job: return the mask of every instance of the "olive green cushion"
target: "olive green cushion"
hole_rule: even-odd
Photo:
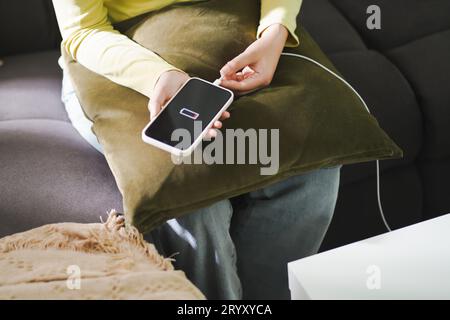
[[[365,109],[356,95],[340,81],[312,63],[292,57],[282,56],[270,87],[239,98],[230,106],[231,118],[224,122],[224,128],[280,129],[280,164],[278,173],[274,175],[260,175],[260,165],[238,165],[174,164],[169,153],[144,143],[141,139],[141,131],[149,120],[147,105],[149,99],[132,90],[115,84],[105,78],[90,71],[73,61],[65,54],[68,71],[85,113],[94,123],[93,129],[104,149],[105,155],[123,197],[125,214],[128,221],[144,232],[169,219],[211,204],[217,201],[257,189],[285,178],[318,168],[401,156],[402,152],[379,126],[376,120]],[[211,81],[218,77],[218,70],[228,61],[243,51],[255,38],[259,17],[259,1],[213,0],[196,4],[172,6],[140,18],[138,23],[126,30],[121,29],[135,41],[157,53],[167,61],[194,76],[198,76]],[[301,43],[299,47],[285,50],[308,56],[335,70],[330,62],[307,33],[300,26],[297,30]]]

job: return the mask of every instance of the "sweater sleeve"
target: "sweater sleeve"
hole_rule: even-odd
[[[102,0],[52,0],[63,40],[62,41],[63,46],[73,59],[92,71],[104,76],[114,82],[137,91],[146,96],[150,97],[155,84],[161,74],[167,70],[179,70],[168,63],[156,54],[133,41],[113,28],[108,18],[107,9],[104,5]]]
[[[264,30],[270,25],[278,23],[284,25],[290,33],[286,43],[286,47],[295,47],[299,45],[299,41],[298,37],[295,33],[296,25],[296,19],[301,7],[302,0],[261,0],[261,11],[260,22],[257,31],[257,38],[259,38]]]

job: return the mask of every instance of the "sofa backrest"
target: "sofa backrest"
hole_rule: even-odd
[[[53,49],[57,48],[61,40],[51,0],[0,0],[0,56],[5,56],[14,54]]]

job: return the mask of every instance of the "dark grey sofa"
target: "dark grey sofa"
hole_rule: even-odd
[[[364,97],[381,125],[405,151],[405,159],[382,162],[382,198],[388,221],[396,228],[450,212],[450,0],[304,0],[300,20],[348,80]],[[47,0],[13,1],[0,0],[0,57],[5,61],[0,70],[0,198],[1,236],[49,223],[66,221],[95,222],[110,208],[121,210],[121,198],[104,158],[81,138],[69,123],[60,99],[61,73],[57,65],[59,37],[51,2]],[[375,189],[375,163],[368,163],[343,167],[340,194],[334,218],[322,249],[327,249],[384,232],[384,228],[378,213]],[[366,26],[366,8],[373,3],[381,7],[382,30],[368,30]]]

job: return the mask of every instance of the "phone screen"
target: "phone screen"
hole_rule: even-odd
[[[182,128],[187,130],[190,134],[192,145],[208,125],[220,111],[233,95],[226,90],[201,80],[193,78],[188,81],[145,131],[145,135],[175,148],[180,141],[172,141],[172,133],[177,129]],[[201,123],[201,130],[194,130],[194,122]]]

